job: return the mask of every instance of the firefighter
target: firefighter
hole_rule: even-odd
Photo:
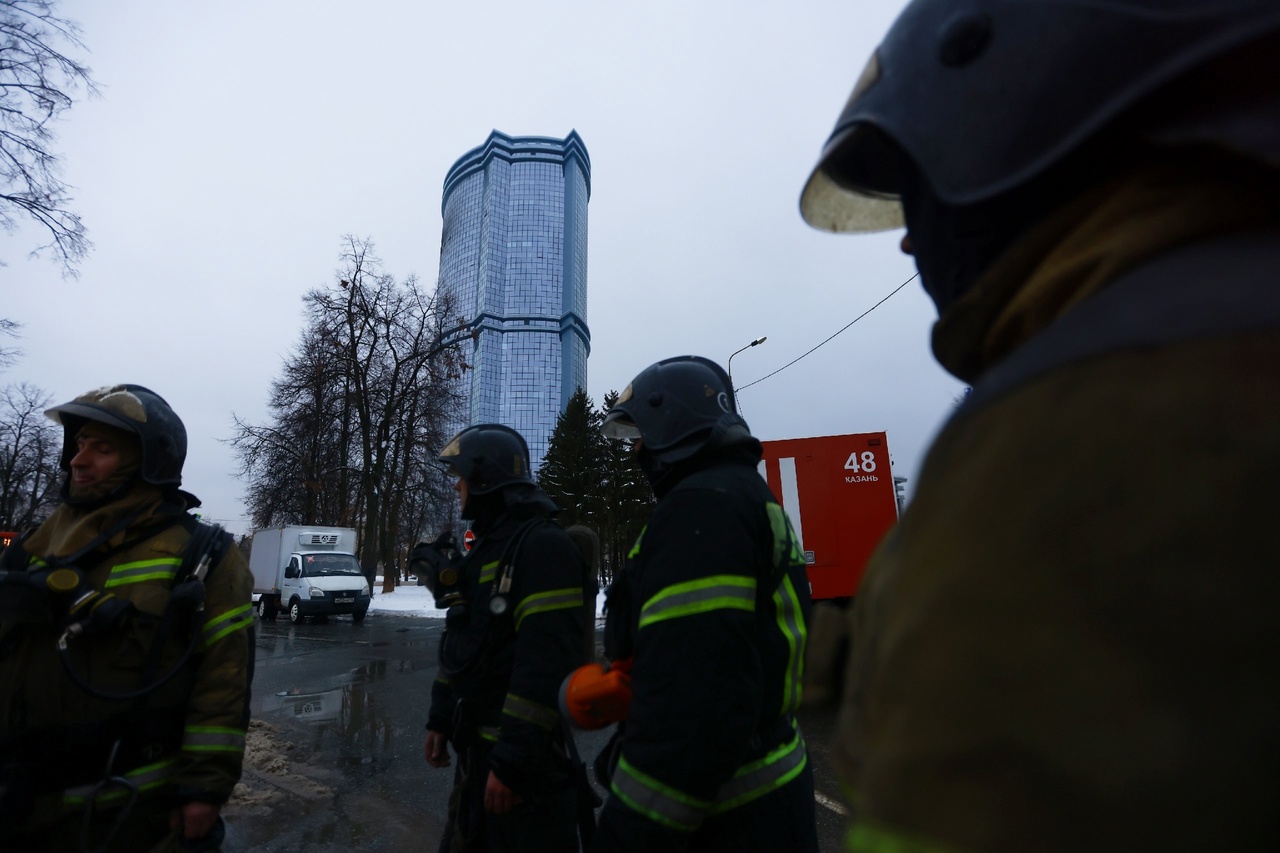
[[[183,423],[164,399],[143,386],[127,384],[93,390],[45,412],[63,428],[61,503],[46,521],[4,550],[0,576],[0,849],[31,851],[158,851],[218,848],[223,831],[220,811],[240,776],[247,722],[253,650],[250,572],[227,534],[187,514],[200,500],[180,488],[187,441]]]
[[[562,679],[585,660],[588,603],[593,613],[596,587],[577,546],[551,518],[559,509],[531,480],[527,444],[517,431],[496,423],[470,426],[452,439],[437,458],[456,479],[462,518],[470,521],[475,540],[466,557],[458,559],[452,535],[415,546],[410,559],[446,611],[446,629],[439,647],[440,670],[433,687],[424,750],[426,761],[435,768],[450,766],[449,743],[458,759],[441,853],[468,851],[578,851],[578,782],[586,778],[571,757],[556,699]]]
[[[796,721],[810,602],[803,558],[787,518],[756,470],[763,449],[737,411],[728,377],[717,364],[698,356],[680,356],[655,363],[637,375],[607,414],[602,428],[608,437],[632,439],[636,458],[658,501],[620,576],[608,588],[606,610],[606,656],[630,668],[631,707],[596,769],[611,791],[600,815],[596,851],[781,851],[817,853],[813,781],[804,741]]]
[[[1267,850],[1279,848],[1280,708],[1280,541],[1273,524],[1280,454],[1280,5],[1271,0],[1039,0],[916,0],[907,6],[866,66],[801,197],[802,216],[820,230],[867,231],[906,226],[904,242],[939,313],[931,341],[938,362],[974,390],[933,442],[902,520],[873,557],[854,608],[837,747],[838,766],[854,804],[850,850]]]

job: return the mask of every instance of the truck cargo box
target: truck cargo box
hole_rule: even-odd
[[[813,600],[850,598],[856,594],[870,554],[897,519],[896,493],[885,432],[764,441],[760,472],[789,517],[801,541]]]

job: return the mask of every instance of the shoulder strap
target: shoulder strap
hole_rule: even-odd
[[[190,537],[184,549],[182,562],[175,578],[175,585],[181,583],[194,576],[198,580],[203,581],[207,575],[220,561],[222,556],[233,543],[233,537],[219,525],[203,523],[188,513],[184,513],[179,522],[187,531]]]
[[[951,420],[957,420],[999,398],[1011,390],[1057,368],[1098,355],[1129,349],[1140,349],[1245,332],[1280,328],[1280,230],[1275,228],[1214,239],[1179,248],[1122,275],[1106,289],[1072,309],[984,374]]]
[[[506,595],[510,590],[517,556],[525,540],[534,527],[548,520],[540,517],[534,517],[523,522],[513,533],[501,555],[498,569],[491,595]]]

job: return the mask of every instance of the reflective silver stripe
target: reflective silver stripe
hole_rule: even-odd
[[[549,591],[531,595],[523,599],[517,607],[514,616],[516,629],[519,630],[522,621],[528,616],[538,613],[584,606],[584,596],[582,587],[576,587]]]
[[[721,609],[737,609],[755,612],[756,578],[739,575],[727,574],[708,577],[673,585],[662,590],[643,605],[639,622],[640,629],[659,621]]]
[[[172,580],[176,575],[177,569],[181,564],[181,558],[159,558],[125,563],[112,567],[104,584],[104,589],[151,580]]]
[[[693,797],[663,784],[632,766],[624,755],[620,759],[612,780],[611,791],[632,809],[660,824],[676,830],[691,832],[701,824],[710,807],[710,803]]]
[[[787,715],[799,709],[802,696],[803,663],[807,641],[807,632],[797,595],[789,575],[785,575],[773,597],[777,612],[777,623],[788,644],[788,661],[784,676],[781,715]]]
[[[205,623],[203,630],[202,648],[206,648],[236,630],[247,629],[253,622],[252,603],[246,603],[227,612],[216,618]]]
[[[716,814],[725,812],[754,800],[784,785],[802,771],[807,761],[807,753],[801,733],[796,729],[794,738],[789,742],[777,748],[759,760],[743,765],[718,792],[711,813]]]
[[[529,722],[541,728],[549,730],[559,722],[560,716],[559,711],[517,695],[509,693],[506,697],[502,712],[507,715]]]
[[[120,775],[129,780],[140,792],[152,790],[165,784],[170,776],[176,772],[178,764],[177,758],[169,758]],[[85,805],[99,783],[95,783],[66,790],[63,795],[64,804],[75,806]],[[107,803],[126,797],[130,792],[118,785],[103,787],[95,799],[95,804]]]
[[[184,732],[182,749],[186,752],[243,752],[245,745],[245,734],[242,730],[226,727],[204,726],[188,726]]]

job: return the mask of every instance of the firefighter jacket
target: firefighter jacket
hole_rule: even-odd
[[[736,825],[747,839],[737,850],[817,850],[812,782],[805,745],[793,715],[799,705],[810,601],[803,557],[788,519],[757,472],[760,444],[751,438],[750,446],[696,465],[663,494],[631,552],[625,572],[608,588],[606,650],[611,657],[633,656],[631,706],[611,748],[615,760],[594,849],[603,851],[720,849],[724,835]],[[793,788],[800,796],[769,797]],[[597,761],[597,774],[610,772]]]
[[[848,849],[976,850],[1271,850],[1280,846],[1274,807],[1280,800],[1280,666],[1280,538],[1275,534],[1276,485],[1280,480],[1280,233],[1273,228],[1204,235],[1138,259],[981,373],[969,402],[946,424],[927,455],[911,504],[870,562],[852,617],[852,655],[844,681],[836,757],[857,817]],[[1115,269],[1105,238],[1098,237],[1091,269]],[[1134,234],[1120,232],[1108,245],[1133,246]],[[1177,206],[1177,194],[1165,194],[1161,207]]]
[[[481,531],[462,563],[465,604],[450,609],[439,650],[440,672],[434,684],[427,728],[447,735],[458,751],[477,749],[488,752],[491,769],[504,784],[526,798],[547,787],[566,787],[572,782],[564,755],[558,694],[562,679],[584,662],[585,636],[589,630],[586,603],[594,609],[595,584],[577,547],[560,527],[547,518],[541,506],[522,505],[507,512]],[[509,576],[509,589],[500,592],[504,576]]]
[[[191,534],[182,522],[185,507],[154,487],[138,486],[118,505],[99,512],[90,525],[109,533],[115,519],[130,513],[132,521],[74,562],[92,589],[129,603],[129,615],[110,627],[94,628],[68,640],[63,661],[57,648],[66,604],[49,595],[41,607],[0,615],[0,761],[11,784],[7,794],[23,793],[22,813],[32,821],[24,831],[90,805],[107,812],[125,799],[120,787],[93,792],[106,773],[126,778],[145,797],[169,798],[172,803],[194,800],[225,803],[240,776],[247,724],[252,661],[251,576],[241,554],[230,542],[203,580],[203,608],[169,607]],[[59,542],[63,532],[85,520],[64,504],[27,542]],[[25,556],[28,572],[66,563],[54,554],[36,551]],[[174,675],[154,690],[145,690],[170,673]]]

